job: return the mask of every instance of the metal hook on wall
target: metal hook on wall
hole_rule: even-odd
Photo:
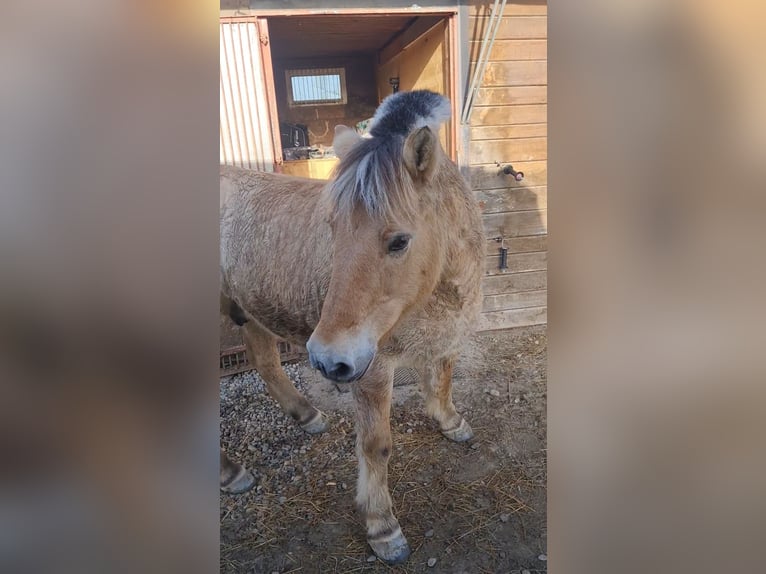
[[[510,175],[518,182],[522,181],[524,177],[524,173],[520,171],[516,171],[511,164],[507,164],[501,168],[499,174],[501,173],[505,175]],[[499,167],[501,166],[500,162],[495,161],[495,164]]]

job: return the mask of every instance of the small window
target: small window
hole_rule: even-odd
[[[309,69],[285,70],[287,86],[288,102],[290,107],[310,105],[345,104],[347,100],[344,68],[326,68],[322,69],[315,68]]]

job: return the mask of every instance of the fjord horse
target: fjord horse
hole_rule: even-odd
[[[221,167],[221,309],[243,328],[250,360],[281,408],[309,433],[323,432],[328,426],[327,417],[301,396],[281,368],[277,348],[278,337],[307,347],[311,365],[332,381],[350,385],[356,405],[356,448],[359,470],[356,500],[366,520],[367,539],[376,556],[389,563],[404,561],[411,552],[393,511],[387,481],[387,465],[392,452],[390,416],[394,369],[404,365],[418,370],[427,413],[437,421],[445,437],[463,442],[474,436],[470,426],[456,410],[451,397],[452,368],[480,310],[484,239],[480,213],[469,186],[441,147],[437,132],[450,115],[450,101],[430,91],[412,91],[390,95],[377,109],[367,138],[344,126],[337,127],[333,146],[340,160],[332,179],[328,182]],[[225,490],[242,490],[252,483],[251,474],[222,456],[222,478]]]

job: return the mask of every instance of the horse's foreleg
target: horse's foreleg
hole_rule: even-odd
[[[419,369],[421,377],[421,387],[424,394],[426,412],[439,423],[441,431],[448,439],[458,442],[467,441],[473,437],[473,432],[467,421],[456,411],[452,398],[452,375],[455,358],[451,357],[439,361],[435,364],[426,366]]]
[[[283,411],[293,417],[305,431],[314,434],[324,432],[328,427],[328,420],[326,415],[311,405],[307,399],[299,393],[282,368],[276,338],[267,331],[252,321],[243,324],[244,336],[248,358],[265,382],[268,392],[280,405]]]
[[[387,466],[392,450],[392,442],[390,424],[390,412],[393,384],[393,372],[379,366],[352,386],[357,412],[357,424],[356,451],[359,463],[359,471],[356,500],[365,518],[368,542],[376,555],[382,560],[391,564],[404,561],[410,555],[410,548],[392,511],[392,502],[387,483]]]
[[[233,494],[238,494],[247,491],[254,485],[255,481],[253,476],[244,466],[229,459],[225,453],[221,448],[220,455],[220,487],[222,491]]]

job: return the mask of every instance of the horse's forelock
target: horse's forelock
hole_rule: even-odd
[[[427,125],[435,134],[451,114],[450,101],[443,96],[427,90],[394,93],[383,101],[373,117],[370,138],[364,138],[347,152],[336,167],[335,175],[328,188],[334,206],[335,216],[349,214],[358,206],[362,206],[369,215],[376,218],[383,217],[390,219],[413,219],[417,203],[413,183],[404,171],[403,150],[406,137],[416,129]]]
[[[410,92],[400,92],[387,97],[378,108],[372,121],[369,138],[364,138],[351,148],[336,167],[334,177],[327,187],[334,210],[334,216],[351,213],[357,206],[362,206],[371,217],[393,219],[413,219],[417,206],[417,199],[411,178],[406,173],[403,157],[404,142],[408,135],[418,128],[428,126],[434,133],[438,133],[440,125],[448,120],[451,114],[450,101],[443,96],[426,90],[418,90]]]
[[[410,179],[405,172],[403,160],[403,152],[404,136],[393,136],[389,138],[364,138],[341,160],[335,170],[335,175],[327,187],[333,207],[333,217],[347,217],[358,207],[362,207],[368,215],[376,219],[383,218],[391,220],[404,219],[412,219],[417,205],[414,188]]]

